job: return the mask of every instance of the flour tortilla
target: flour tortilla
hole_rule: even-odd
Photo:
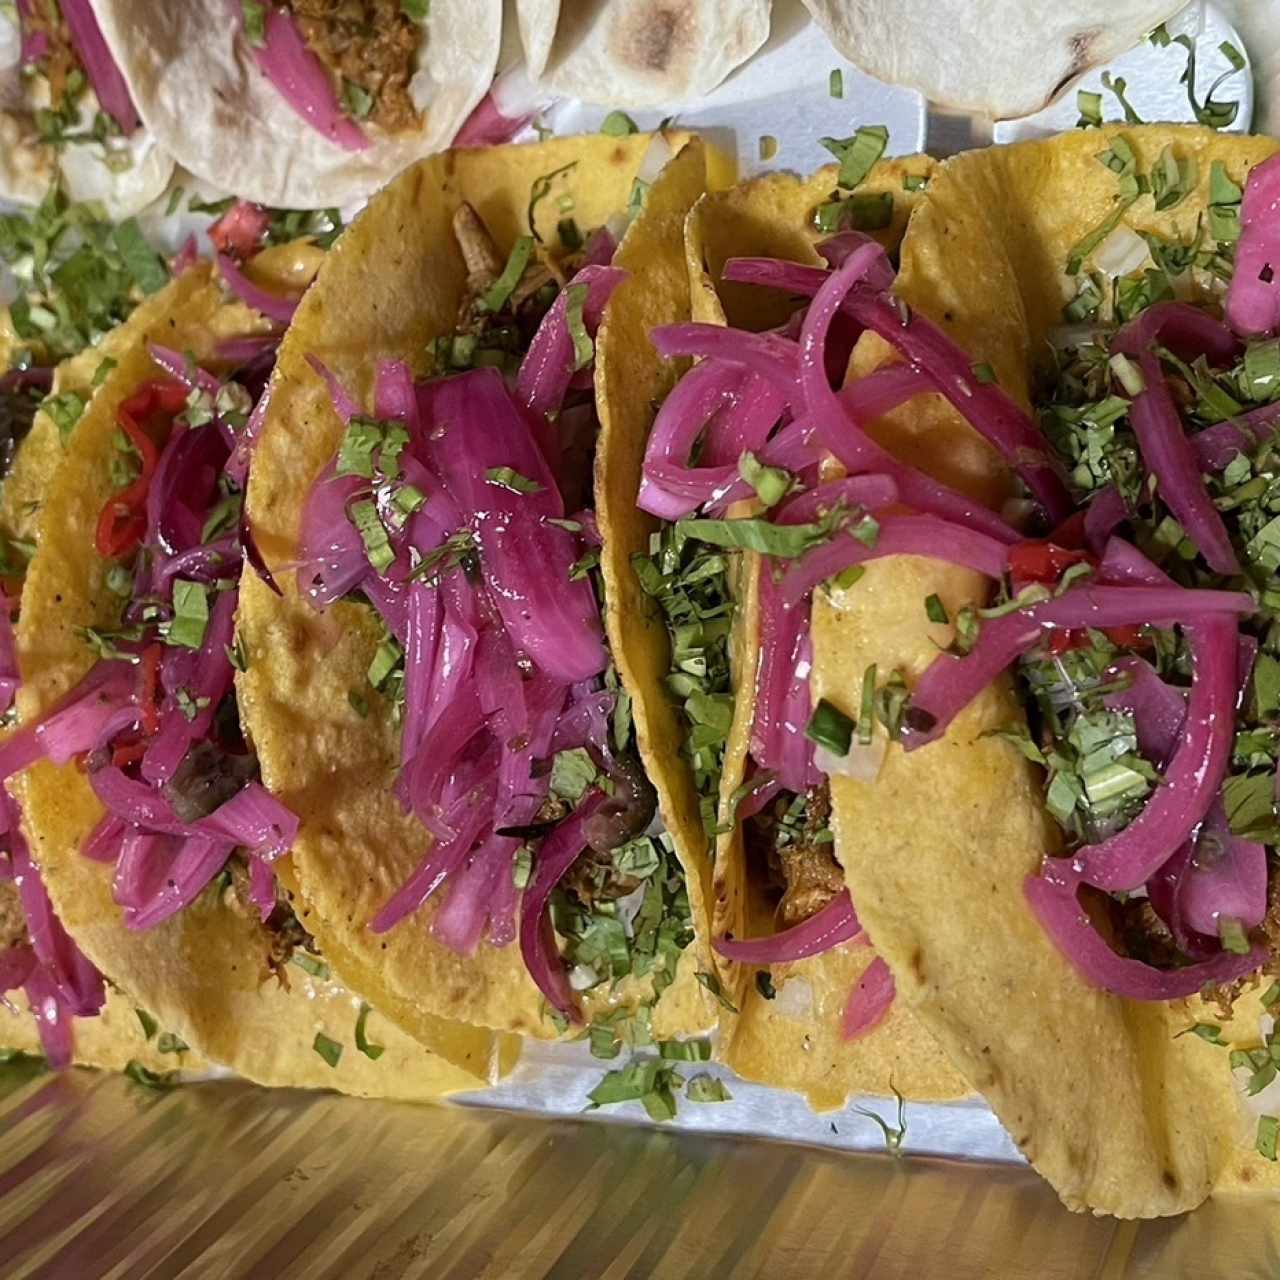
[[[318,208],[361,201],[414,161],[447,145],[490,86],[501,44],[502,0],[431,0],[420,59],[421,94],[414,97],[425,108],[420,129],[393,134],[367,127],[371,145],[358,153],[338,148],[297,115],[259,70],[225,0],[100,0],[96,8],[105,38],[123,72],[140,115],[162,146],[192,173],[251,200],[275,206]]]
[[[569,0],[516,0],[516,11],[530,79],[536,87],[555,94],[618,108],[677,105],[709,93],[761,46],[769,35],[769,0]]]
[[[969,1089],[914,1019],[899,1005],[874,1032],[850,1042],[841,1040],[843,1003],[875,953],[865,945],[847,944],[818,957],[773,969],[777,997],[767,1001],[755,987],[755,967],[733,964],[713,953],[718,977],[737,1013],[722,1010],[720,1057],[747,1079],[801,1091],[817,1110],[842,1107],[850,1095],[899,1091],[911,1099],[962,1097]],[[768,292],[725,283],[720,277],[727,257],[763,254],[819,263],[810,216],[837,184],[834,165],[806,179],[774,173],[701,199],[686,221],[683,250],[691,297],[618,292],[608,324],[621,325],[625,308],[634,314],[628,329],[639,329],[618,351],[603,348],[600,386],[612,392],[608,411],[629,424],[627,452],[606,449],[602,459],[613,473],[608,486],[638,490],[645,438],[653,418],[652,402],[660,401],[675,376],[669,363],[658,358],[645,335],[652,326],[686,318],[759,330],[780,323],[795,304]],[[745,552],[737,558],[732,664],[736,697],[721,789],[722,825],[731,828],[718,842],[707,892],[712,903],[712,935],[754,936],[774,932],[773,910],[757,871],[748,867],[741,825],[731,820],[728,799],[743,780],[754,705],[754,683],[759,644],[758,557]],[[645,759],[672,813],[667,826],[690,849],[687,859],[709,865],[709,850],[689,769],[680,756],[681,729],[665,685],[670,650],[663,631],[660,649],[650,653],[651,668],[635,677],[636,714],[655,726]],[[628,634],[663,624],[635,582],[629,555],[645,548],[656,521],[638,514],[632,517],[625,540],[616,536],[603,561],[625,584],[611,593],[623,603]],[[893,218],[879,236],[890,249],[900,242],[915,195],[904,188],[905,177],[926,178],[933,166],[927,156],[878,163],[859,190],[893,195]],[[653,271],[666,259],[655,253]]]
[[[956,721],[944,739],[909,755],[892,746],[875,783],[833,779],[833,821],[838,851],[861,920],[894,974],[900,999],[935,1037],[970,1083],[982,1092],[1018,1146],[1069,1207],[1129,1218],[1178,1214],[1199,1204],[1212,1188],[1274,1181],[1275,1168],[1237,1144],[1245,1128],[1225,1050],[1181,1032],[1197,1021],[1221,1022],[1196,999],[1163,1005],[1123,1001],[1088,986],[1050,942],[1026,905],[1021,887],[1059,837],[1043,804],[1043,780],[1008,741],[986,734],[1023,718],[1009,682],[1001,681],[986,690]],[[907,231],[895,293],[946,331],[976,362],[989,362],[1002,386],[1025,407],[1034,374],[1051,357],[1047,337],[1074,291],[1063,271],[1070,247],[1113,209],[1117,178],[1096,159],[1119,132],[1133,145],[1140,173],[1150,170],[1165,145],[1199,162],[1199,183],[1184,202],[1159,214],[1145,195],[1124,216],[1134,230],[1191,235],[1207,204],[1211,160],[1221,160],[1235,182],[1277,148],[1271,139],[1229,137],[1196,127],[1148,127],[1078,131],[1051,139],[959,155],[937,169]],[[871,563],[857,585],[814,608],[814,694],[856,714],[858,688],[868,663],[916,678],[949,639],[948,629],[928,623],[921,602],[937,592],[952,618],[963,604],[982,600],[987,585],[975,575],[931,560],[903,557]],[[876,436],[897,454],[996,508],[1012,490],[1008,469],[940,397],[917,399],[877,424]],[[1257,1045],[1258,992],[1239,1002],[1227,1035]],[[891,359],[883,342],[866,335],[854,353],[855,375]]]
[[[107,167],[107,149],[100,143],[71,143],[58,150],[41,139],[35,123],[36,110],[50,106],[48,83],[43,77],[23,74],[20,64],[20,35],[15,21],[0,13],[0,198],[29,206],[38,205],[57,180],[73,202],[100,200],[109,219],[118,222],[139,212],[166,190],[175,162],[146,129],[137,129],[130,138],[113,141],[110,153],[118,167]],[[92,89],[86,89],[81,101],[80,128],[91,128],[98,105]],[[127,156],[127,165],[118,163]]]
[[[343,600],[321,614],[299,597],[290,564],[295,563],[302,508],[316,477],[337,449],[344,429],[308,356],[319,358],[358,401],[368,404],[378,360],[401,359],[420,369],[430,341],[454,329],[466,273],[450,227],[454,212],[464,200],[474,207],[504,258],[528,225],[531,188],[538,178],[562,170],[533,214],[539,233],[553,243],[561,196],[571,197],[575,221],[585,232],[625,207],[651,140],[646,134],[615,138],[598,134],[538,144],[454,151],[419,162],[380,193],[332,249],[282,344],[251,475],[248,508],[259,546],[280,579],[284,597],[276,597],[251,574],[242,581],[241,628],[250,664],[238,681],[242,714],[258,750],[265,784],[301,817],[301,830],[283,873],[297,893],[299,916],[343,974],[360,964],[363,989],[412,1032],[417,1016],[443,1017],[547,1039],[560,1034],[514,943],[499,949],[482,940],[472,956],[460,956],[435,940],[429,928],[442,894],[384,935],[372,934],[367,923],[416,867],[430,838],[392,793],[399,766],[400,734],[381,695],[370,691],[368,716],[352,708],[348,691],[367,688],[367,672],[381,629],[368,606]],[[714,1022],[713,1001],[696,980],[698,948],[690,945],[682,955],[676,977],[652,1010],[653,1035],[660,1039],[703,1030]],[[646,979],[611,994],[599,987],[583,999],[589,1017],[646,997]],[[669,208],[665,173],[649,189],[655,209]],[[688,135],[668,135],[674,148]],[[691,177],[682,166],[679,191]],[[692,897],[698,870],[689,868]]]
[[[228,893],[207,892],[188,909],[153,930],[137,933],[126,929],[111,895],[112,867],[84,859],[78,850],[103,813],[85,775],[73,764],[60,768],[43,761],[13,781],[12,790],[22,809],[24,829],[56,911],[87,957],[164,1028],[178,1035],[202,1056],[263,1084],[328,1087],[365,1095],[424,1099],[480,1083],[512,1060],[511,1048],[484,1032],[436,1019],[418,1028],[431,1053],[394,1028],[382,1003],[368,1021],[368,1038],[386,1049],[377,1061],[354,1048],[354,1027],[361,1000],[322,966],[317,975],[289,965],[290,989],[267,977],[265,934]],[[53,482],[45,489],[33,526],[37,549],[27,576],[16,640],[23,683],[17,699],[23,721],[46,712],[94,663],[78,627],[116,623],[121,602],[105,586],[107,565],[92,549],[97,515],[114,488],[111,478],[116,408],[144,379],[158,375],[145,347],[152,340],[208,358],[219,338],[261,331],[266,322],[240,304],[225,302],[205,263],[189,270],[138,308],[130,320],[81,361],[86,368],[109,350],[116,362],[68,439]],[[318,1032],[344,1047],[333,1068],[312,1047]]]
[[[1185,0],[1068,0],[1048,5],[1009,0],[803,0],[838,51],[868,73],[888,83],[913,87],[941,105],[1003,118],[1023,116],[1039,110],[1080,74],[1126,51],[1183,6]]]

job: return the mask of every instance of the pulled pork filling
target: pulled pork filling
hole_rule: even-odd
[[[783,792],[760,812],[747,820],[744,832],[750,859],[767,868],[771,888],[780,894],[776,910],[778,927],[783,930],[810,918],[837,897],[845,888],[843,872],[834,856],[834,845],[829,825],[831,809],[829,787],[825,782],[802,793]]]
[[[0,954],[8,948],[26,942],[28,938],[27,926],[16,886],[10,882],[0,882]]]
[[[353,113],[391,132],[415,127],[420,119],[409,90],[424,29],[405,14],[398,0],[284,0],[308,45],[338,81],[339,96]]]
[[[227,867],[230,877],[230,888],[234,907],[250,918],[260,922],[266,943],[262,981],[274,977],[285,991],[291,990],[287,966],[297,952],[304,952],[311,956],[319,957],[319,950],[313,938],[298,919],[279,881],[275,881],[276,905],[266,920],[261,920],[260,913],[252,898],[249,866],[243,854],[239,850],[229,858]]]
[[[77,97],[86,83],[79,58],[71,41],[70,31],[56,0],[28,0],[26,11],[22,16],[22,26],[28,38],[42,33],[48,40],[36,66],[48,81],[50,94],[50,107],[59,112],[67,99]]]

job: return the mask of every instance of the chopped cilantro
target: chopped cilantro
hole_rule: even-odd
[[[599,772],[589,752],[584,748],[573,748],[557,752],[553,758],[550,780],[550,787],[553,794],[576,805],[596,782],[599,776]]]
[[[823,697],[818,702],[805,729],[805,736],[838,758],[848,756],[855,726],[854,721]]]
[[[744,451],[740,457],[738,467],[740,476],[753,488],[764,508],[772,508],[790,491],[793,481],[791,474],[783,469],[762,464],[751,451]]]
[[[554,181],[561,176],[570,172],[576,167],[577,161],[575,160],[536,178],[531,185],[530,196],[526,213],[526,219],[530,235],[540,243],[542,238],[537,230],[535,218],[537,206],[550,195]]]
[[[575,372],[586,368],[594,358],[594,344],[586,329],[583,313],[589,290],[586,284],[579,283],[568,286],[565,291],[565,317],[567,329],[573,345],[574,355],[573,368]]]
[[[367,120],[375,104],[375,97],[360,84],[344,77],[342,83],[341,100],[346,114],[355,121]]]
[[[1179,158],[1171,145],[1165,145],[1150,175],[1151,188],[1155,210],[1160,211],[1174,208],[1195,188],[1198,177],[1198,170],[1194,157]]]
[[[814,224],[819,231],[825,234],[833,234],[846,229],[869,231],[881,230],[892,225],[894,202],[891,192],[856,192],[845,198],[828,201],[818,206],[814,212]]]
[[[1104,89],[1111,92],[1116,98],[1123,111],[1126,123],[1133,124],[1144,124],[1143,120],[1129,102],[1126,95],[1127,83],[1123,77],[1112,77],[1109,72],[1103,71],[1101,81]]]
[[[304,950],[296,949],[290,954],[290,962],[319,981],[327,981],[330,977],[329,967],[317,957]]]
[[[512,468],[503,466],[488,469],[485,474],[487,482],[510,490],[519,494],[530,495],[542,492],[543,486]]]
[[[243,32],[247,43],[254,48],[263,48],[265,44],[265,28],[266,6],[265,0],[240,0],[243,23]]]
[[[840,188],[847,191],[853,190],[863,182],[883,153],[888,141],[888,129],[882,125],[868,125],[860,128],[850,137],[842,139],[824,137],[819,139],[820,144],[838,160],[840,166],[837,181]]]
[[[343,1052],[343,1046],[330,1038],[322,1032],[317,1032],[313,1041],[313,1050],[325,1060],[329,1067],[333,1068],[337,1067]]]
[[[729,549],[745,549],[780,558],[797,558],[813,547],[830,540],[848,514],[847,510],[837,507],[816,522],[783,525],[759,518],[721,519],[692,518],[679,520],[675,526],[678,535]]]
[[[378,514],[375,503],[367,498],[351,504],[349,511],[350,519],[360,535],[369,562],[379,574],[383,574],[395,562],[395,552],[391,545],[387,531]]]
[[[1077,91],[1076,100],[1079,117],[1075,125],[1079,128],[1096,127],[1102,125],[1102,99],[1101,94],[1081,89]]]
[[[355,1042],[357,1050],[372,1060],[376,1061],[382,1056],[385,1050],[384,1046],[370,1042],[366,1035],[367,1020],[372,1008],[362,1001],[355,1026]],[[336,1060],[329,1065],[336,1065]]]
[[[673,1064],[654,1057],[634,1060],[624,1068],[607,1072],[602,1080],[588,1095],[591,1109],[632,1101],[640,1101],[651,1119],[661,1122],[674,1118],[676,1111],[674,1090],[684,1082]]]
[[[1190,35],[1180,34],[1166,42],[1181,45],[1186,53],[1186,66],[1179,81],[1185,86],[1189,104],[1198,123],[1215,130],[1228,129],[1235,120],[1239,110],[1239,101],[1219,101],[1215,95],[1224,82],[1244,68],[1245,62],[1238,50],[1229,42],[1222,42],[1218,48],[1229,64],[1229,69],[1218,76],[1209,87],[1202,104],[1198,99],[1196,92],[1196,73],[1197,57],[1196,42]]]
[[[156,1042],[157,1052],[164,1053],[181,1054],[189,1051],[189,1045],[174,1033],[162,1032]]]
[[[72,390],[47,396],[38,407],[56,424],[64,446],[83,414],[87,403],[84,397]]]
[[[173,1087],[177,1080],[177,1074],[172,1072],[159,1073],[151,1071],[136,1060],[129,1060],[124,1069],[124,1075],[137,1084],[147,1089],[160,1091]]]
[[[165,637],[170,645],[198,649],[202,646],[209,618],[208,588],[202,584],[178,578],[173,582],[173,617],[166,628]]]
[[[685,1040],[663,1041],[658,1044],[659,1055],[663,1060],[694,1062],[708,1061],[711,1057],[711,1042],[704,1037]]]
[[[829,97],[836,99],[842,99],[844,95],[843,73],[841,69],[836,68],[831,70],[829,74],[828,87]]]
[[[113,241],[125,269],[142,292],[148,295],[156,292],[168,282],[169,272],[162,257],[147,241],[136,219],[130,218],[114,226]]]
[[[532,874],[533,860],[533,853],[528,845],[521,845],[516,851],[513,857],[512,880],[516,889],[524,889],[528,884]]]
[[[687,1100],[694,1103],[715,1103],[731,1101],[733,1097],[722,1080],[707,1073],[700,1073],[691,1077],[686,1084],[684,1093]]]
[[[499,276],[479,300],[480,309],[494,315],[503,309],[523,277],[533,252],[534,238],[530,235],[522,235],[516,239],[503,270]]]
[[[605,135],[616,137],[628,136],[637,132],[638,128],[634,120],[622,110],[612,110],[605,118],[601,124],[599,132]]]
[[[150,1041],[156,1032],[158,1024],[154,1018],[147,1012],[140,1008],[135,1008],[135,1013],[141,1026],[145,1040]]]
[[[728,1011],[736,1014],[740,1011],[724,993],[718,977],[712,973],[698,970],[695,974],[695,979],[709,992],[714,996],[719,1004]]]

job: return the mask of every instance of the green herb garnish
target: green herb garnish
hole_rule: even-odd
[[[385,1046],[369,1042],[366,1035],[367,1020],[372,1008],[362,1001],[355,1026],[355,1042],[357,1050],[372,1060],[377,1061],[385,1051]],[[336,1066],[336,1061],[330,1064]]]

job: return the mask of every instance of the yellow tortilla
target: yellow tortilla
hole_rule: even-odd
[[[120,1071],[132,1061],[157,1074],[175,1070],[202,1071],[205,1064],[194,1051],[160,1052],[158,1030],[148,1037],[130,999],[118,989],[108,986],[106,1005],[97,1017],[72,1020],[73,1060],[80,1065]],[[53,481],[66,451],[56,424],[44,412],[36,411],[28,436],[22,441],[7,475],[0,482],[0,535],[28,543],[36,538],[42,496]],[[78,392],[88,401],[94,392],[93,378],[101,361],[127,344],[130,335],[125,325],[105,336],[101,343],[61,363],[55,370],[52,393]],[[0,1049],[34,1055],[44,1054],[36,1018],[29,1009],[24,993],[17,989],[0,998]],[[22,916],[15,884],[0,881],[0,917]]]
[[[853,1094],[899,1092],[914,1099],[946,1099],[969,1091],[916,1021],[898,1003],[873,1032],[846,1043],[840,1035],[841,1014],[850,991],[875,954],[868,946],[850,943],[825,954],[771,970],[777,996],[767,1000],[754,985],[756,969],[714,956],[719,979],[739,1013],[722,1012],[721,1057],[743,1077],[803,1092],[816,1109],[838,1108]],[[767,255],[818,264],[811,213],[835,187],[836,169],[830,166],[805,180],[786,174],[767,175],[726,192],[708,195],[697,204],[685,227],[693,319],[759,330],[782,323],[795,303],[768,291],[722,281],[724,262],[735,255]],[[721,792],[721,825],[729,830],[717,840],[712,887],[712,935],[755,936],[774,932],[773,907],[757,874],[748,868],[741,823],[732,820],[728,799],[744,779],[753,716],[759,616],[758,585],[759,557],[746,551],[737,557],[733,590],[738,606],[731,651],[735,697],[734,721],[727,746]],[[934,163],[925,156],[879,163],[859,190],[894,196],[892,222],[877,235],[891,250],[900,242],[915,195],[904,188],[905,177],[927,177]],[[696,808],[677,832],[701,853],[708,845]],[[660,680],[649,680],[648,695],[669,719],[674,716]],[[681,770],[680,786],[692,792],[688,770]],[[632,485],[640,479],[637,460]]]
[[[354,1026],[361,999],[336,981],[289,966],[290,990],[266,976],[264,933],[232,900],[209,891],[180,916],[142,934],[126,930],[111,894],[112,868],[82,858],[78,849],[103,812],[83,773],[73,765],[59,768],[45,762],[13,780],[29,841],[57,912],[86,955],[137,1004],[205,1057],[262,1083],[337,1088],[351,1093],[413,1098],[434,1097],[488,1079],[494,1064],[495,1043],[489,1034],[443,1021],[425,1029],[429,1054],[384,1019],[381,1007],[368,1021],[369,1040],[386,1048],[377,1061],[354,1048]],[[114,488],[110,473],[117,406],[157,370],[146,352],[150,340],[207,358],[220,338],[262,330],[266,322],[239,304],[225,302],[206,265],[191,269],[137,309],[128,324],[102,344],[117,361],[69,438],[54,481],[44,490],[32,532],[38,548],[29,570],[16,637],[23,684],[17,701],[22,719],[43,714],[90,669],[95,658],[76,629],[116,623],[121,602],[104,585],[108,565],[93,551],[97,515]],[[318,1032],[344,1047],[333,1068],[312,1047]]]
[[[547,1039],[558,1033],[514,943],[500,950],[483,941],[472,956],[460,956],[435,941],[428,928],[440,901],[431,899],[411,917],[381,937],[365,926],[416,866],[430,839],[392,794],[399,762],[399,733],[380,695],[369,689],[370,715],[362,716],[350,706],[349,690],[367,688],[366,674],[380,631],[368,607],[343,601],[321,614],[298,596],[288,565],[296,556],[301,511],[315,478],[337,448],[344,432],[324,385],[305,359],[318,356],[358,401],[369,404],[377,360],[402,359],[421,370],[429,342],[454,329],[466,273],[451,230],[452,215],[463,201],[472,204],[504,257],[526,228],[535,181],[562,169],[532,213],[539,233],[554,244],[560,196],[571,196],[578,227],[593,228],[626,207],[649,136],[593,136],[435,155],[408,170],[376,197],[330,252],[282,345],[252,472],[248,504],[259,545],[282,583],[284,598],[275,597],[251,574],[244,575],[240,622],[250,667],[238,680],[242,715],[257,747],[265,783],[302,817],[300,835],[282,872],[297,893],[300,918],[345,975],[359,970],[362,990],[416,1036],[424,1019],[446,1017]],[[703,1029],[715,1018],[695,977],[697,956],[691,947],[653,1011],[653,1032],[659,1039]],[[682,199],[699,161],[687,161],[670,180],[659,176],[647,197],[656,212]],[[590,1017],[644,998],[648,979],[613,993],[598,988],[583,1002]]]
[[[971,1084],[982,1091],[1018,1146],[1070,1207],[1132,1218],[1172,1214],[1195,1207],[1214,1186],[1274,1178],[1274,1167],[1236,1146],[1242,1124],[1224,1050],[1178,1033],[1198,1020],[1221,1021],[1197,1000],[1160,1005],[1125,1002],[1087,986],[1050,942],[1025,905],[1021,884],[1058,837],[1042,803],[1043,783],[1014,747],[983,732],[1014,723],[1023,715],[1006,681],[990,688],[958,718],[944,740],[908,755],[892,746],[874,784],[833,779],[834,825],[840,855],[861,920],[895,975],[900,1000],[935,1037]],[[1204,129],[1155,126],[1085,131],[957,156],[937,169],[905,239],[896,293],[943,328],[974,360],[990,362],[1004,388],[1025,406],[1033,373],[1050,356],[1046,337],[1074,292],[1063,272],[1069,248],[1112,210],[1117,177],[1095,159],[1121,133],[1148,173],[1166,144],[1199,162],[1199,183],[1184,202],[1159,214],[1145,195],[1124,214],[1131,228],[1191,236],[1207,204],[1210,162],[1218,158],[1236,183],[1277,147],[1270,139],[1223,136]],[[954,618],[957,606],[981,599],[985,586],[978,576],[930,561],[902,558],[869,564],[864,578],[830,605],[815,607],[815,692],[852,711],[867,664],[917,677],[949,636],[925,619],[922,601],[936,591]],[[936,396],[907,404],[879,425],[878,437],[895,452],[995,507],[1010,492],[1009,475],[988,447]],[[889,359],[884,343],[866,336],[855,353],[855,371],[864,372]],[[1257,1044],[1257,997],[1239,1002],[1233,1031]]]

